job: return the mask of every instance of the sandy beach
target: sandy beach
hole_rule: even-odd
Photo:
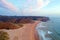
[[[13,30],[6,30],[4,31],[8,32],[10,39],[11,40],[39,40],[39,38],[37,32],[35,28],[36,27],[39,22],[40,24],[40,21],[35,21],[35,23],[31,24],[32,23],[27,24],[23,24],[25,25],[21,28]]]

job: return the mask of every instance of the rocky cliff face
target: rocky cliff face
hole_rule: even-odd
[[[0,16],[0,21],[7,22],[7,21],[10,22],[16,23],[17,22],[18,23],[23,20],[23,21],[30,20],[28,21],[35,20],[46,21],[50,20],[49,19],[48,17],[38,16]]]
[[[0,16],[0,29],[15,29],[19,28],[23,26],[23,24],[30,23],[34,23],[34,20],[37,20],[45,22],[49,20],[49,18],[47,17],[35,16]]]

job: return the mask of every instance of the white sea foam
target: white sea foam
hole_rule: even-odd
[[[51,40],[51,38],[47,38],[45,35],[53,33],[49,31],[48,32],[47,27],[48,27],[47,22],[42,22],[38,24],[36,28],[38,32],[40,39],[40,40],[44,39],[42,40]],[[41,39],[41,37],[42,37],[42,38]]]
[[[48,34],[52,34],[52,32],[50,31],[48,31]]]

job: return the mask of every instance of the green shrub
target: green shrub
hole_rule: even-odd
[[[0,32],[0,40],[9,40],[9,36],[7,32],[1,31]]]

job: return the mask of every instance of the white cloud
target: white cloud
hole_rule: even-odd
[[[37,0],[37,8],[32,11],[39,11],[44,7],[48,5],[51,1],[49,0]]]
[[[40,11],[42,7],[42,8],[46,6],[50,3],[50,0],[25,0],[25,2],[24,3],[22,3],[22,5],[21,5],[21,3],[20,3],[20,6],[22,6],[21,8],[23,9],[21,11],[26,14],[26,11],[27,13],[34,12],[34,11]],[[15,7],[16,6],[11,3],[11,2],[7,2],[7,0],[0,0],[0,7],[6,8],[10,10],[11,10],[16,12],[19,12],[19,9],[17,7]],[[17,1],[20,1],[20,2],[24,0],[17,0]],[[23,8],[22,7],[23,7]],[[18,13],[19,14],[19,13]]]
[[[11,3],[7,2],[7,0],[0,0],[0,7],[4,7],[3,8],[11,10],[15,12],[18,12],[18,8],[16,7]]]
[[[30,12],[42,10],[40,9],[46,6],[50,3],[50,0],[28,0],[24,3],[24,7],[25,7],[23,11],[24,12],[28,12],[26,11]]]
[[[23,12],[28,12],[26,11],[30,12],[34,11],[38,11],[42,8],[46,6],[50,3],[50,0],[26,0],[23,4],[24,8],[23,6]],[[1,5],[5,8],[7,8],[13,11],[19,12],[17,11],[19,11],[17,7],[16,7],[11,3],[7,2],[7,0],[0,0],[0,5]],[[16,1],[20,1],[22,0],[18,0]],[[21,6],[22,6],[22,5],[21,4]]]

